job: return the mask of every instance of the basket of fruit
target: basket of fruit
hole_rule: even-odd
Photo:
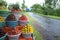
[[[17,26],[18,24],[18,22],[15,16],[16,15],[11,14],[9,15],[8,16],[5,21],[7,21],[5,23],[7,24],[5,25],[13,28]]]
[[[25,26],[27,24],[28,20],[28,18],[24,15],[22,15],[19,19],[19,23],[18,21],[19,25]]]
[[[26,26],[22,28],[22,34],[24,38],[28,38],[31,37],[32,32],[33,34],[33,29],[31,25],[27,24]]]
[[[21,33],[16,32],[16,30],[14,31],[13,29],[11,32],[7,33],[7,35],[9,39],[10,40],[18,40],[18,39],[21,34]]]
[[[12,29],[11,27],[4,27],[1,29],[3,29],[5,33],[6,31],[6,36],[8,36],[9,40],[18,40],[18,39],[21,34],[21,30],[20,32],[19,28],[16,28]]]

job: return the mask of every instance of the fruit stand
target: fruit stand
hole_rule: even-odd
[[[20,9],[16,9],[16,11],[13,7],[13,11],[10,12],[7,8],[6,5],[6,3],[2,4],[1,2],[0,5],[1,3],[0,8],[0,40],[33,40],[33,26],[32,28],[31,24],[27,23],[30,21],[28,21],[29,19],[25,16],[27,15],[20,15],[19,10]],[[18,17],[17,15],[18,13]],[[3,2],[3,1],[2,0],[2,2]],[[5,2],[5,1],[4,0],[4,2]]]

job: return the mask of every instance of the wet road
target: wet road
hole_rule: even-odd
[[[50,33],[46,30],[40,26],[40,25],[37,21],[33,21],[32,24],[36,30],[41,34],[39,35],[42,35],[44,40],[56,40],[56,38]]]
[[[39,16],[30,12],[27,13],[32,17],[38,22],[39,22],[39,23],[42,27],[48,31],[53,34],[54,33],[59,36],[60,36],[60,20],[57,20],[53,19],[43,16]]]

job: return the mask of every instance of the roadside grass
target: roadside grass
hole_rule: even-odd
[[[37,31],[34,29],[33,35],[34,33],[35,40],[44,40],[42,35]],[[35,21],[34,19],[25,12],[24,13],[28,18],[31,23]]]
[[[35,30],[33,34],[34,34],[35,38],[35,40],[43,40],[43,36],[40,34],[38,34],[40,33]]]
[[[56,16],[52,16],[48,15],[49,18],[51,18],[60,20],[60,17]]]
[[[37,12],[37,15],[44,16],[51,18],[60,20],[60,17],[56,16],[46,15],[42,14],[38,14]]]

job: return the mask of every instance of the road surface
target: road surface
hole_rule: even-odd
[[[46,17],[43,16],[39,16],[35,14],[29,12],[29,15],[32,17],[41,24],[42,27],[48,31],[50,31],[52,34],[52,32],[58,34],[56,35],[60,36],[60,20],[57,20]]]
[[[60,24],[60,20],[58,20],[52,19],[47,17],[39,16],[30,12],[27,13],[37,21],[33,22],[34,27],[35,27],[38,32],[42,33],[42,35],[43,35],[45,40],[56,40],[53,35],[55,32],[56,34],[56,35],[60,36],[60,31],[59,33],[60,27],[59,28]],[[40,27],[40,25],[41,25],[41,26]]]

